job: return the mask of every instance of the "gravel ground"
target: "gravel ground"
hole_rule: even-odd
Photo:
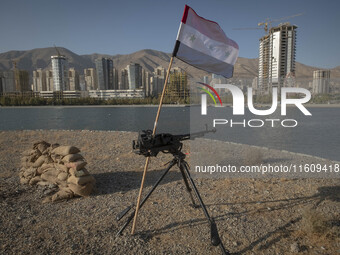
[[[140,211],[138,219],[136,235],[130,236],[130,225],[121,236],[115,236],[124,221],[116,222],[115,218],[117,214],[131,204],[136,202],[145,159],[132,153],[131,148],[131,141],[137,137],[137,133],[123,132],[62,131],[1,131],[0,136],[0,254],[220,254],[219,248],[210,245],[210,235],[208,225],[201,210],[189,206],[190,201],[178,170],[171,171]],[[210,214],[215,218],[224,246],[234,254],[340,254],[340,179],[309,179],[267,178],[263,179],[237,178],[205,179],[201,178],[195,181]],[[88,198],[77,198],[57,203],[42,204],[42,200],[48,195],[49,190],[40,187],[20,185],[18,175],[21,152],[31,147],[33,143],[40,140],[65,145],[73,145],[78,147],[88,163],[87,169],[97,179],[97,191]],[[260,155],[262,163],[271,162],[300,163],[316,162],[320,160],[293,154],[228,143],[224,143],[225,153],[225,162],[253,164],[258,162],[247,162],[250,149],[252,154]],[[160,175],[165,163],[171,159],[170,155],[161,154],[156,158],[152,158],[145,185],[144,193],[148,190]],[[188,151],[187,143],[184,151]]]

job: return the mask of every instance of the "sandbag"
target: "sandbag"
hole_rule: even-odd
[[[90,182],[86,184],[82,186],[83,185],[78,185],[71,183],[69,183],[69,187],[72,191],[75,194],[81,196],[89,196],[93,190],[94,186],[94,183]]]
[[[68,185],[67,181],[62,181],[57,184],[59,189],[65,188],[69,186]]]
[[[60,146],[58,143],[53,143],[55,144],[51,144],[50,148],[53,150],[54,149]]]
[[[45,150],[47,150],[50,146],[50,144],[44,141],[40,141],[42,142],[39,142],[35,144],[34,145],[34,149],[35,149],[39,150],[41,154],[44,154]]]
[[[30,162],[34,163],[42,154],[41,155],[40,151],[36,151],[36,153],[32,154],[30,157]]]
[[[44,163],[41,167],[37,168],[37,174],[41,175],[44,171],[50,168],[54,168],[54,164],[48,164]]]
[[[34,185],[43,180],[41,178],[40,176],[36,176],[34,177],[29,181],[29,185]]]
[[[50,155],[50,156],[54,162],[60,164],[58,163],[62,163],[62,157],[64,156],[53,154]]]
[[[66,181],[68,177],[68,174],[64,172],[60,172],[57,177],[60,181]]]
[[[42,166],[43,163],[45,163],[46,157],[45,155],[42,155],[34,162],[33,167],[37,167],[35,168]]]
[[[29,183],[29,179],[25,178],[26,177],[21,177],[20,179],[20,183],[23,184],[28,184]]]
[[[60,172],[56,169],[55,168],[51,168],[47,170],[41,175],[41,179],[45,181],[47,181],[53,184],[57,184],[59,182],[58,178],[57,178]]]
[[[68,170],[68,167],[65,165],[55,163],[54,166],[54,168],[58,169],[59,171],[66,172],[67,174]]]
[[[22,157],[21,160],[21,166],[25,168],[30,168],[30,167],[34,165],[32,164],[34,163],[30,162],[30,157],[24,156],[26,157]]]
[[[81,151],[76,147],[72,146],[60,146],[52,150],[52,153],[58,155],[65,156],[69,154],[75,154]]]
[[[72,183],[78,185],[82,185],[86,184],[90,182],[95,183],[95,178],[93,176],[89,175],[79,177],[73,176],[71,175],[67,180],[68,183]]]
[[[80,170],[76,171],[75,169],[71,168],[69,170],[70,175],[77,177],[85,176],[89,175],[89,171],[88,173],[87,169],[84,168]]]
[[[32,167],[29,168],[24,171],[23,172],[23,177],[27,178],[25,179],[30,179],[34,177],[36,174],[36,169]]]
[[[82,155],[78,154],[69,154],[65,156],[62,159],[62,160],[64,163],[73,162],[80,160],[84,159],[83,158]]]
[[[61,200],[68,199],[72,198],[74,195],[74,194],[70,188],[64,188],[60,190],[57,193],[52,196],[51,201],[53,202]]]
[[[85,167],[87,163],[88,162],[86,162],[82,160],[80,160],[73,162],[65,163],[65,166],[69,168],[72,168],[77,171]]]
[[[41,156],[40,152],[38,153],[26,156],[23,156],[21,159],[21,163],[26,163],[24,162],[33,163]]]
[[[81,196],[89,196],[94,188],[95,182],[94,177],[90,175],[88,171],[84,168],[87,164],[81,154],[77,153],[81,151],[77,147],[71,146],[59,146],[59,144],[51,144],[43,141],[41,142],[35,143],[32,150],[27,150],[22,153],[21,164],[22,167],[19,173],[20,183],[25,184],[47,186],[53,184],[58,186],[59,191],[52,196],[46,197],[43,202],[53,202],[65,199],[69,199],[76,195]]]
[[[52,163],[55,161],[48,155],[46,155],[45,158],[45,162],[43,163],[50,164],[48,163]]]
[[[37,185],[44,186],[46,186],[52,184],[47,181],[41,181],[37,183]]]

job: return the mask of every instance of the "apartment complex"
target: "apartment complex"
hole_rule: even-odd
[[[33,90],[36,91],[47,91],[47,85],[46,72],[40,68],[34,71],[33,72]]]
[[[330,93],[330,70],[317,70],[313,72],[313,85],[312,90],[313,94],[326,94]]]
[[[80,89],[79,79],[79,75],[77,71],[73,68],[70,68],[68,72],[68,83],[67,90],[72,91],[79,91]]]
[[[87,90],[97,90],[98,88],[98,84],[97,73],[95,68],[86,68],[88,69],[84,69],[84,73],[85,87],[84,89]]]
[[[268,34],[260,38],[259,55],[259,66],[258,87],[261,93],[270,93],[273,87],[279,87],[285,86],[285,80],[286,80],[295,76],[295,66],[296,44],[296,32],[297,26],[291,25],[287,22],[279,25],[270,29]]]
[[[113,62],[111,59],[105,58],[100,58],[95,60],[95,64],[97,72],[98,89],[101,90],[109,90],[113,89],[116,85],[113,84]]]
[[[142,68],[139,64],[135,63],[130,63],[132,64],[127,65],[126,70],[127,70],[128,78],[129,89],[131,90],[138,89],[142,87]]]
[[[127,69],[122,69],[121,72],[121,80],[120,80],[118,88],[122,90],[127,89],[129,88],[128,73]]]
[[[118,69],[113,67],[113,60],[106,58],[100,58],[95,60],[95,64],[96,68],[88,68],[84,69],[84,75],[81,77],[75,68],[71,68],[67,69],[68,64],[66,58],[61,55],[57,56],[51,56],[52,70],[44,70],[40,68],[34,71],[33,70],[32,88],[34,92],[39,92],[41,97],[56,98],[69,98],[83,96],[88,96],[106,99],[111,98],[122,98],[126,97],[133,98],[140,98],[152,96],[159,96],[163,89],[166,72],[165,68],[159,66],[151,73],[144,69],[137,63],[131,63],[118,73]],[[167,95],[171,98],[175,99],[188,97],[189,93],[187,86],[187,74],[179,68],[173,68],[170,73],[167,90]],[[0,89],[1,92],[7,91],[4,88],[5,81],[1,78]],[[17,90],[16,83],[12,82],[12,87]],[[12,80],[15,81],[15,76]]]
[[[153,75],[150,79],[150,94],[153,96],[157,96],[162,93],[162,91],[164,84],[166,73],[166,69],[161,66],[159,66],[154,69]]]

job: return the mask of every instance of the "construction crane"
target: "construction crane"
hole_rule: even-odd
[[[265,21],[261,22],[258,23],[258,27],[240,28],[235,28],[232,30],[253,30],[264,29],[267,34],[270,30],[272,26],[272,23],[281,21],[286,20],[299,16],[303,15],[305,13],[300,13],[298,14],[297,14],[281,18],[277,19],[274,19],[266,18]]]
[[[61,55],[58,49],[54,43],[54,46],[56,50],[59,57],[61,56]]]

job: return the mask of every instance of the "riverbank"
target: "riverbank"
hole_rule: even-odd
[[[3,106],[0,108],[54,108],[58,107],[63,108],[85,108],[89,107],[94,108],[121,108],[126,107],[130,108],[141,107],[158,107],[158,105],[155,105],[151,104],[149,105],[52,105],[31,106]],[[162,107],[188,107],[191,105],[179,104],[163,104]]]
[[[135,202],[139,189],[145,158],[132,153],[131,140],[137,138],[137,133],[130,132],[80,131],[0,131],[0,138],[0,254],[39,254],[44,253],[67,254],[195,254],[220,254],[220,250],[209,243],[210,233],[202,211],[189,206],[190,201],[178,170],[172,170],[141,210],[138,218],[137,235],[131,237],[128,228],[122,236],[116,238],[116,233],[124,222],[115,222],[115,216],[129,205]],[[298,253],[335,254],[340,251],[339,220],[340,184],[339,179],[281,179],[220,178],[222,179],[198,179],[196,183],[209,212],[215,218],[224,246],[234,253],[251,254],[287,254]],[[54,143],[77,146],[88,163],[87,169],[97,180],[97,192],[88,198],[78,198],[54,204],[41,204],[46,195],[41,188],[20,185],[18,175],[21,152],[31,147],[33,143],[41,140]],[[224,142],[225,161],[234,164],[255,164],[259,158],[262,163],[293,164],[320,162],[317,158],[281,151]],[[171,159],[170,155],[161,154],[156,158],[152,158],[145,185],[145,192],[157,180],[165,162]],[[209,141],[205,141],[206,148],[210,148]],[[188,153],[188,146],[186,142],[184,150]],[[326,160],[322,163],[331,163]]]
[[[158,109],[158,105],[149,104],[143,105],[138,105],[140,104],[136,105],[54,105],[28,106],[0,106],[0,110],[2,107],[3,109],[8,108],[54,108],[58,107],[63,108],[89,108],[87,107],[96,108],[122,108],[126,107],[130,108],[141,107],[157,107]],[[340,104],[305,104],[303,105],[307,108],[340,108]],[[162,107],[188,107],[192,106],[199,107],[202,105],[198,104],[190,105],[188,104],[163,104]],[[255,107],[262,107],[269,108],[273,105],[269,104],[255,104]],[[223,104],[224,107],[230,107],[233,105],[231,104]],[[290,105],[290,104],[286,106],[289,107],[297,107],[294,105]]]

